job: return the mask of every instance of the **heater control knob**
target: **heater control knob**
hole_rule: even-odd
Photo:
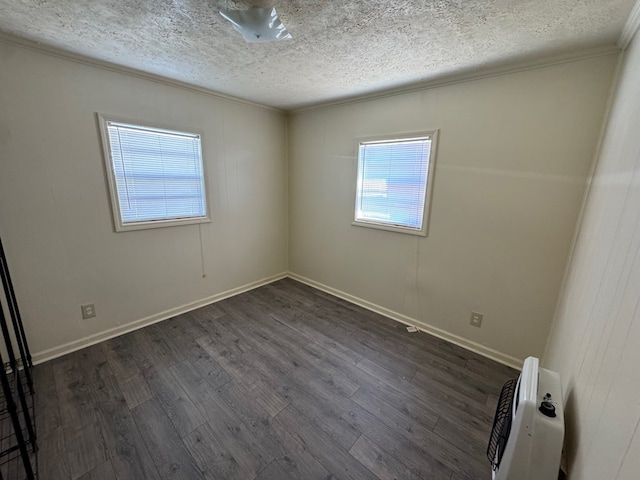
[[[546,401],[542,401],[541,406],[540,404],[539,410],[542,414],[548,417],[556,417],[556,409],[554,405],[549,401],[545,400]]]

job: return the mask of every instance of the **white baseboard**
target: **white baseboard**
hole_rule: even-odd
[[[52,348],[33,354],[32,361],[36,365],[101,342],[176,316],[262,286],[287,277],[287,272],[278,274],[198,300],[137,320],[133,322],[110,329]]]
[[[524,360],[503,353],[473,341],[469,340],[426,323],[391,310],[315,281],[289,271],[288,276],[291,278],[357,305],[401,323],[411,326],[416,326],[420,330],[424,332],[457,345],[461,347],[515,369],[520,370]]]
[[[410,317],[388,309],[355,296],[291,272],[284,272],[233,289],[161,312],[127,324],[110,329],[49,349],[33,354],[33,361],[36,365],[101,342],[202,307],[245,292],[287,277],[291,278],[399,322],[408,325],[417,326],[419,330],[506,365],[519,370],[524,360],[513,357]]]

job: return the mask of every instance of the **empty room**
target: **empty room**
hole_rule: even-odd
[[[329,1],[125,0],[0,0],[0,358],[0,479],[23,480],[292,480],[296,479],[571,480],[636,480],[640,479],[640,101],[640,0]]]

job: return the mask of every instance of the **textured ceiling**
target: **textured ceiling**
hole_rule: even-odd
[[[0,31],[80,54],[174,79],[275,107],[290,109],[433,79],[442,76],[550,54],[616,43],[635,0],[374,0],[340,1],[286,0],[240,2],[212,0],[0,0]],[[218,13],[218,8],[245,8],[249,6],[275,6],[294,40],[275,43],[246,43]]]

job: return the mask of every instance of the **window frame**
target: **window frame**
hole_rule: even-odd
[[[197,128],[171,125],[115,115],[96,113],[100,132],[104,165],[106,173],[115,232],[119,232],[197,224],[211,223],[210,210],[207,191],[207,175],[204,157],[205,146],[203,130]],[[204,216],[141,221],[135,222],[123,222],[120,206],[113,161],[111,154],[111,146],[108,128],[108,122],[122,123],[143,128],[171,131],[179,133],[198,135],[200,139],[200,156],[202,164],[202,170],[203,192],[205,212]]]
[[[356,138],[355,147],[355,171],[354,193],[353,197],[355,198],[353,220],[350,225],[413,235],[428,237],[429,223],[431,210],[433,186],[435,174],[435,168],[439,129],[414,132],[406,132],[393,134],[362,137]],[[418,229],[406,226],[389,224],[367,220],[357,219],[358,209],[359,190],[358,186],[361,180],[360,147],[362,144],[383,142],[400,141],[408,141],[414,139],[424,138],[430,136],[431,142],[429,161],[427,172],[424,206],[422,220],[422,228]]]

